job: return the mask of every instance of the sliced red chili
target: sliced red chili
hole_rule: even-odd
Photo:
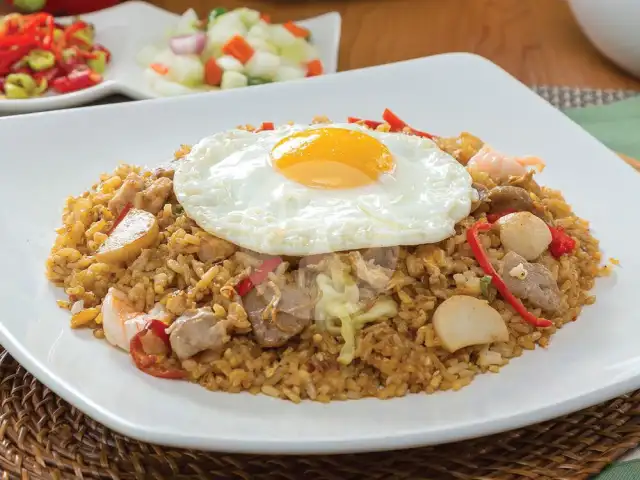
[[[138,332],[131,340],[130,345],[130,354],[134,363],[138,369],[152,376],[165,379],[183,379],[187,376],[186,372],[177,368],[165,365],[162,362],[163,358],[156,355],[148,355],[144,350],[142,340],[142,336],[151,331],[145,327],[142,331]]]
[[[130,202],[126,204],[125,205],[120,213],[116,218],[113,224],[106,234],[109,235],[113,232],[118,225],[126,216],[133,206]]]
[[[88,26],[85,22],[79,21],[77,21],[66,29],[64,33],[65,39],[68,41],[77,33],[87,28]]]
[[[551,231],[552,240],[549,246],[549,251],[556,259],[561,257],[563,255],[571,253],[576,248],[576,241],[564,231],[563,227],[549,227],[550,233]]]
[[[24,45],[10,50],[0,50],[0,75],[5,75],[12,72],[12,68],[16,63],[21,61],[30,51],[36,45],[34,41],[33,43]]]
[[[49,18],[53,20],[53,17],[50,13],[40,12],[28,15],[24,15],[23,17],[25,21],[23,27],[24,30],[30,30],[35,29],[44,25],[48,22]]]
[[[479,239],[479,233],[487,231],[492,228],[492,224],[480,221],[467,230],[467,241],[479,265],[487,275],[491,276],[493,284],[501,295],[514,309],[526,322],[536,327],[549,327],[553,325],[551,321],[543,318],[539,318],[529,312],[519,299],[513,295],[493,266]]]
[[[55,80],[52,85],[53,88],[60,93],[68,93],[89,88],[96,85],[102,81],[102,77],[100,75],[86,67],[87,68],[78,68],[64,77],[60,77]]]
[[[388,108],[384,110],[382,117],[385,122],[389,125],[392,132],[398,132],[403,130],[408,125],[389,109]]]
[[[437,137],[433,135],[410,127],[407,123],[400,119],[397,115],[387,108],[383,113],[383,120],[389,125],[392,132],[402,132],[406,128],[410,129],[410,133],[414,135],[431,139],[435,138]]]
[[[494,223],[500,219],[501,218],[509,214],[518,212],[514,209],[508,209],[500,212],[487,214],[487,219],[489,223]]]
[[[422,137],[430,139],[436,138],[436,136],[432,134],[426,132],[420,131],[411,127],[409,127],[411,132],[411,134]]]
[[[256,286],[264,282],[267,278],[269,273],[273,272],[282,262],[281,257],[274,257],[264,261],[252,274],[242,280],[236,285],[235,289],[239,296],[244,296],[247,294]]]
[[[257,129],[254,131],[257,133],[263,131],[274,130],[275,128],[275,126],[273,122],[263,122],[261,126]]]
[[[60,75],[61,71],[59,67],[55,66],[54,67],[41,71],[32,73],[33,78],[39,83],[42,79],[46,79],[49,84],[56,78]]]
[[[162,340],[166,348],[170,351],[171,347],[169,334],[166,332],[167,326],[165,323],[159,320],[151,320],[146,324],[145,328],[150,331],[155,335]]]
[[[347,119],[349,123],[357,123],[361,122],[366,126],[369,128],[374,129],[383,124],[383,122],[362,119],[355,117],[348,117],[348,119]]]
[[[17,46],[24,46],[28,45],[33,46],[37,43],[36,38],[31,34],[21,34],[23,35],[0,36],[0,48],[9,48]]]
[[[83,50],[76,46],[75,46],[71,48],[73,48],[78,56],[85,59],[94,59],[98,58],[98,54],[94,51],[89,51]]]
[[[105,61],[108,65],[111,59],[111,53],[109,49],[100,44],[95,44],[93,48],[93,51],[103,52],[105,55]]]
[[[53,43],[54,37],[55,24],[53,16],[48,16],[45,21],[45,25],[47,29],[47,33],[42,41],[42,47],[46,50],[51,49]]]

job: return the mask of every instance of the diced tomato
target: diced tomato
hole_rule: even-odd
[[[239,60],[241,63],[246,64],[251,58],[254,55],[255,51],[251,45],[240,35],[235,35],[225,44],[223,45],[222,49],[223,53],[230,55]]]
[[[307,65],[307,77],[310,77],[322,75],[324,71],[324,68],[322,62],[318,59],[317,59],[310,61]]]
[[[559,258],[563,255],[571,253],[576,248],[576,241],[564,231],[563,227],[549,227],[552,236],[552,240],[549,246],[549,251],[555,258]]]
[[[169,72],[169,68],[166,66],[162,64],[156,63],[150,64],[150,68],[160,75],[167,75]]]
[[[285,28],[296,37],[306,39],[310,37],[310,31],[306,28],[299,25],[291,21],[290,21],[283,24],[284,29]]]
[[[211,57],[205,64],[205,83],[212,86],[219,86],[221,83],[223,74],[223,70],[221,68],[217,63],[215,58]]]

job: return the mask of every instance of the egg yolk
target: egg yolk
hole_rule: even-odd
[[[359,131],[341,128],[320,128],[299,132],[286,137],[276,144],[271,153],[274,165],[284,176],[291,180],[312,188],[327,189],[345,189],[365,186],[375,183],[381,174],[392,171],[394,167],[393,156],[386,146],[371,136]]]

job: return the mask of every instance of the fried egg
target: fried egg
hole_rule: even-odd
[[[373,131],[355,124],[317,124],[313,125],[288,125],[257,133],[237,129],[215,134],[200,141],[178,165],[174,179],[174,191],[186,214],[207,232],[247,249],[266,254],[300,256],[365,248],[434,243],[453,235],[455,224],[468,215],[477,194],[472,187],[472,180],[466,169],[429,139],[397,133]]]

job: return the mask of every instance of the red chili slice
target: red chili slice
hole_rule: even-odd
[[[576,241],[566,233],[562,227],[549,227],[552,236],[552,240],[549,246],[549,251],[555,258],[559,258],[563,255],[571,253],[576,248]]]
[[[397,115],[387,108],[383,113],[383,120],[390,125],[391,132],[402,132],[405,128],[409,129],[411,134],[422,137],[432,139],[437,137],[429,133],[418,130],[411,127],[405,122],[398,117]]]
[[[508,209],[500,212],[487,214],[487,219],[489,223],[494,223],[500,219],[501,218],[509,214],[518,212],[514,209]]]
[[[110,229],[108,230],[106,234],[109,235],[113,232],[118,225],[126,216],[133,206],[131,203],[127,203],[114,222],[114,223]]]
[[[236,285],[235,289],[239,296],[244,296],[247,294],[256,286],[264,282],[267,278],[269,273],[274,271],[283,260],[279,257],[274,257],[264,261],[258,268],[257,270],[242,280]]]
[[[537,317],[527,310],[521,301],[514,296],[495,269],[492,264],[479,239],[479,233],[488,231],[492,228],[492,224],[480,221],[476,223],[467,230],[467,241],[479,265],[487,275],[491,276],[493,284],[506,302],[510,304],[522,319],[533,326],[542,328],[554,325],[550,320]]]
[[[403,130],[408,125],[389,109],[388,108],[384,110],[382,117],[385,122],[390,126],[392,132],[399,132]]]
[[[379,126],[383,124],[383,122],[362,119],[355,117],[348,117],[348,119],[347,119],[349,123],[357,123],[361,122],[366,126],[372,129],[376,129]]]
[[[171,348],[168,335],[166,332],[166,326],[163,322],[156,320],[150,320],[145,327],[132,338],[130,344],[130,355],[137,368],[145,373],[155,377],[167,379],[182,379],[187,376],[186,372],[177,368],[163,365],[161,356],[147,354],[144,350],[142,337],[150,332],[160,338],[168,348],[170,354]]]
[[[273,130],[275,129],[275,126],[273,122],[262,122],[262,125],[257,129],[253,132],[257,133],[262,131]]]
[[[162,340],[168,350],[171,351],[171,347],[169,334],[166,332],[167,326],[165,323],[159,320],[151,320],[146,324],[145,329],[150,331],[155,335]]]

